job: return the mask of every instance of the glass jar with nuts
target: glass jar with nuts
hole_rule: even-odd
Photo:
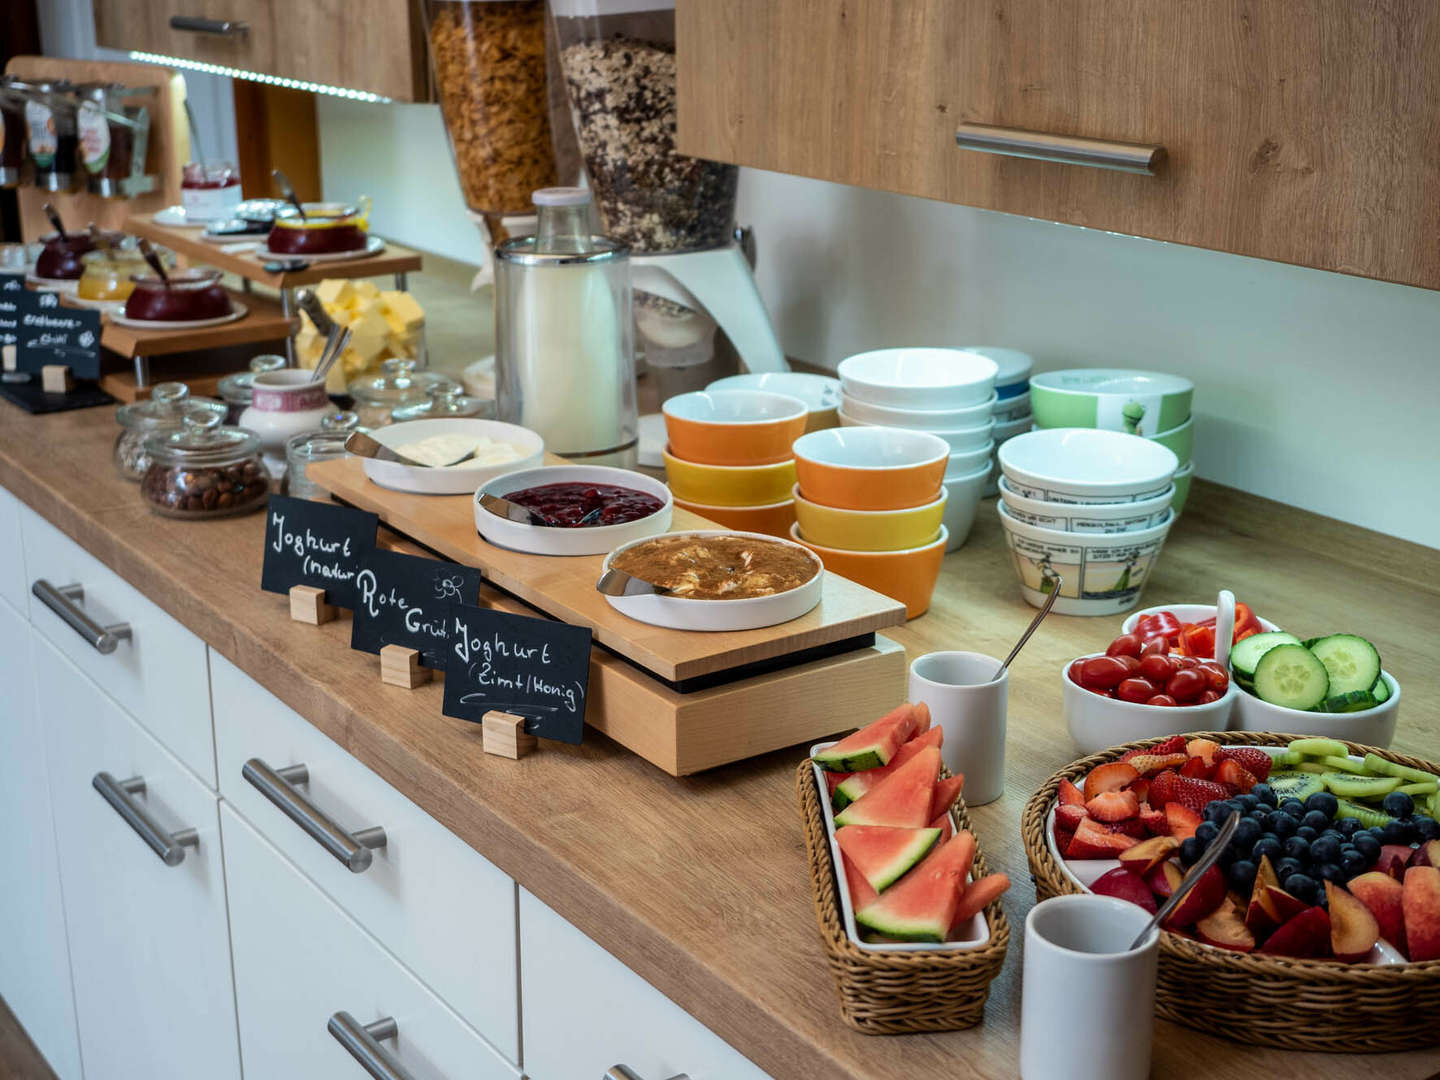
[[[194,407],[212,411],[222,420],[226,414],[226,406],[210,398],[190,396],[189,387],[183,383],[167,382],[155,386],[149,398],[121,406],[115,415],[122,429],[114,444],[112,458],[119,473],[127,479],[138,481],[143,478],[151,461],[145,447],[147,440],[158,433],[167,433],[179,430],[186,412]]]
[[[268,499],[269,479],[261,458],[259,439],[252,433],[239,428],[221,426],[221,416],[209,410],[191,409],[184,414],[182,430],[153,435],[144,446],[151,462],[141,482],[141,494],[152,511],[166,516],[181,518],[211,518],[245,513],[260,508]]]

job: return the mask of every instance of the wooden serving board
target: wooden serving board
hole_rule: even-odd
[[[154,357],[177,353],[216,349],[265,341],[283,341],[298,329],[298,318],[286,316],[277,301],[261,295],[228,290],[233,302],[245,305],[249,309],[242,318],[230,322],[190,329],[146,329],[120,324],[109,318],[103,320],[101,342],[104,347],[126,358],[138,356]]]
[[[378,514],[385,526],[454,561],[480,567],[489,581],[554,618],[592,629],[595,640],[672,685],[808,654],[861,639],[863,645],[876,630],[905,624],[903,604],[825,571],[820,605],[802,617],[777,626],[741,632],[684,632],[654,626],[620,615],[595,588],[604,556],[562,557],[532,555],[495,547],[477,535],[473,513],[473,495],[439,496],[405,494],[370,483],[358,458],[349,457],[311,465],[307,475],[342,501]],[[676,507],[671,530],[721,528],[717,524]],[[561,464],[561,459],[547,455],[547,464]]]

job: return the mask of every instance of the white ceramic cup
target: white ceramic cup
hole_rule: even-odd
[[[929,653],[912,662],[909,679],[909,700],[929,705],[933,725],[943,729],[942,759],[950,772],[965,775],[963,795],[969,807],[996,801],[1003,793],[1008,669],[999,679],[991,680],[1001,660],[979,653],[952,651]]]
[[[1158,936],[1153,930],[1137,950],[1129,947],[1148,921],[1149,913],[1135,904],[1114,898],[1087,894],[1057,896],[1037,904],[1025,918],[1020,1045],[1020,1074],[1023,1080],[1145,1080],[1150,1076]]]

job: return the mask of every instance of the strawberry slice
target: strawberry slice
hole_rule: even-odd
[[[1166,836],[1171,835],[1166,812],[1150,808],[1147,804],[1142,803],[1139,817],[1148,834],[1152,836]]]
[[[1120,790],[1139,778],[1139,772],[1127,762],[1110,762],[1096,767],[1086,777],[1083,788],[1083,794],[1087,803],[1097,795],[1104,792]]]
[[[1088,816],[1085,807],[1069,804],[1056,806],[1055,822],[1057,827],[1063,830],[1072,831],[1077,828],[1080,822]]]
[[[1226,747],[1218,751],[1216,757],[1220,762],[1235,761],[1255,778],[1256,782],[1262,782],[1267,780],[1273,765],[1273,758],[1257,747],[1240,746],[1242,747]]]
[[[1161,756],[1180,754],[1186,754],[1186,740],[1184,736],[1174,735],[1153,746],[1138,748],[1125,752],[1118,760],[1128,762],[1137,757],[1154,755]]]
[[[1102,792],[1087,802],[1084,808],[1089,815],[1101,822],[1110,823],[1123,821],[1136,817],[1139,812],[1139,799],[1132,790]]]
[[[1177,789],[1174,801],[1198,814],[1202,813],[1206,805],[1215,800],[1229,798],[1230,792],[1226,787],[1218,783],[1181,776],[1177,781]]]
[[[1118,833],[1138,839],[1144,839],[1148,834],[1141,819],[1137,816],[1128,819],[1109,823],[1099,823],[1100,827],[1106,831]]]
[[[1190,809],[1177,801],[1169,803],[1165,808],[1165,818],[1171,836],[1177,840],[1182,841],[1194,835],[1196,829],[1201,824],[1202,820],[1199,812]]]
[[[1181,776],[1197,779],[1208,780],[1214,776],[1215,766],[1199,756],[1192,756],[1184,764],[1180,771]]]
[[[1141,804],[1148,804],[1150,781],[1143,777],[1129,785],[1128,790],[1134,793]]]
[[[1240,794],[1247,792],[1258,782],[1255,776],[1234,759],[1226,759],[1221,762],[1216,770],[1215,777],[1216,782],[1234,786]]]
[[[1119,852],[1127,849],[1135,844],[1137,840],[1122,833],[1114,833],[1107,831],[1100,823],[1087,819],[1080,823],[1065,852],[1066,859],[1116,858]]]
[[[1058,794],[1058,800],[1060,804],[1084,805],[1085,800],[1079,788],[1067,778],[1062,778],[1059,785]]]
[[[1159,755],[1151,753],[1147,754],[1142,753],[1136,756],[1123,759],[1143,775],[1149,776],[1168,768],[1184,766],[1188,760],[1184,753],[1176,754]]]
[[[1178,774],[1172,770],[1165,770],[1151,781],[1148,800],[1153,808],[1163,809],[1174,799],[1177,791]]]

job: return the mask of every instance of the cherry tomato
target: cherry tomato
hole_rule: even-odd
[[[1142,643],[1139,637],[1134,632],[1121,635],[1113,640],[1106,651],[1106,655],[1111,657],[1128,656],[1137,658],[1141,655]]]
[[[1083,660],[1077,659],[1070,664],[1067,673],[1069,679],[1077,685],[1084,686],[1082,678]]]
[[[1188,669],[1197,667],[1200,661],[1195,656],[1184,655],[1175,657],[1181,669]]]
[[[1165,685],[1165,693],[1174,698],[1177,702],[1190,703],[1199,697],[1209,686],[1204,674],[1196,669],[1183,669],[1173,675]]]
[[[1126,665],[1128,672],[1133,673],[1139,672],[1140,664],[1140,660],[1133,656],[1125,655],[1114,657]]]
[[[1115,695],[1119,700],[1135,703],[1144,703],[1157,694],[1158,688],[1147,679],[1138,677],[1131,677],[1120,682],[1116,688]]]
[[[1148,654],[1140,659],[1140,674],[1153,683],[1162,687],[1174,673],[1180,668],[1176,658],[1162,654]]]
[[[1174,698],[1166,694],[1157,694],[1149,699],[1146,704],[1154,706],[1169,707],[1174,707],[1178,704]]]
[[[1111,689],[1129,674],[1128,669],[1122,661],[1113,657],[1103,656],[1084,660],[1081,674],[1082,684],[1089,688]]]
[[[1228,673],[1214,661],[1200,663],[1197,669],[1205,675],[1209,689],[1223,693],[1228,686],[1229,680]]]
[[[1142,650],[1141,657],[1148,655],[1164,655],[1168,654],[1168,642],[1162,637],[1154,637],[1145,641]]]
[[[1207,704],[1218,700],[1224,695],[1212,689],[1208,689],[1203,691],[1197,700],[1196,704]]]

